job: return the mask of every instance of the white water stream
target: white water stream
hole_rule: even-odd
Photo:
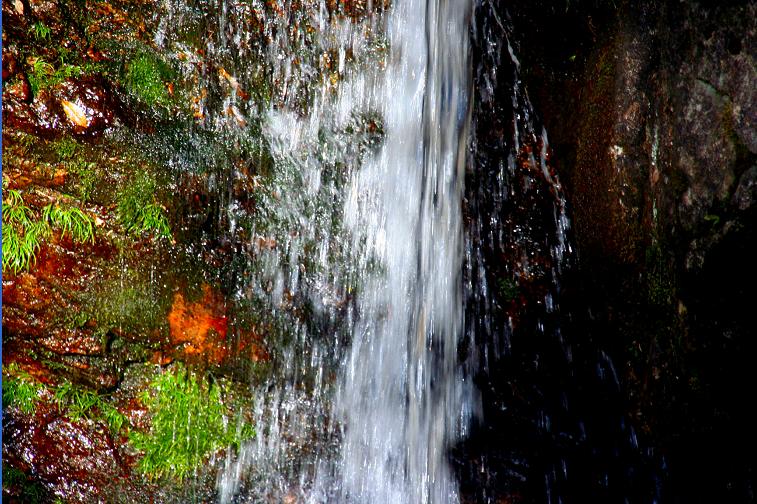
[[[271,409],[260,416],[260,423],[276,418],[287,424],[288,433],[276,428],[261,433],[239,460],[229,464],[219,483],[223,501],[237,493],[240,475],[247,470],[259,471],[267,459],[279,461],[255,488],[280,486],[285,498],[311,502],[408,503],[448,503],[458,501],[457,483],[448,466],[448,448],[463,434],[470,412],[471,390],[463,380],[456,350],[462,327],[462,240],[461,205],[466,133],[469,111],[468,25],[472,7],[467,1],[409,0],[395,2],[389,12],[377,14],[360,23],[319,21],[321,46],[331,48],[337,56],[340,82],[326,80],[304,116],[278,106],[269,112],[265,131],[278,165],[287,164],[303,178],[303,187],[313,199],[323,190],[324,158],[328,158],[321,131],[343,131],[357,115],[372,114],[380,116],[383,140],[379,148],[358,159],[361,166],[346,166],[349,176],[343,193],[342,229],[320,237],[324,287],[348,276],[328,261],[334,244],[347,250],[358,284],[348,331],[350,337],[334,382],[323,378],[328,372],[319,356],[332,349],[311,349],[310,369],[317,376],[315,385],[304,390],[292,382],[259,400]],[[311,425],[314,418],[331,418],[335,447],[309,452],[310,463],[299,463],[297,469],[280,467],[292,458],[280,438],[295,436],[304,445],[308,434],[294,424]],[[365,33],[384,42],[385,52],[375,59]],[[275,67],[281,83],[291,86],[291,68],[285,63]],[[367,54],[367,63],[345,68],[346,53],[359,60],[361,53]],[[290,358],[289,365],[298,368],[301,355]],[[290,284],[289,291],[297,288],[291,277],[279,281]],[[328,309],[323,298],[313,303]],[[305,223],[314,237],[313,223]],[[334,143],[350,142],[335,136]],[[285,60],[274,53],[273,61]],[[329,288],[315,289],[320,295]]]

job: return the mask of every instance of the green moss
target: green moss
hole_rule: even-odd
[[[497,283],[500,295],[505,302],[510,302],[516,299],[518,295],[519,291],[518,286],[516,282],[510,279],[506,278],[500,278]]]
[[[10,500],[10,502],[21,502],[29,504],[36,504],[49,501],[49,495],[46,489],[40,482],[33,479],[21,470],[17,468],[9,466],[3,463],[2,468],[3,494],[4,493],[3,499],[5,502],[6,494],[19,500]]]
[[[646,276],[646,281],[647,299],[650,304],[660,306],[667,306],[671,304],[675,298],[675,281],[674,274],[668,262],[668,259],[659,243],[656,242],[647,248],[645,252],[646,266],[645,270]]]
[[[64,137],[52,144],[55,153],[61,161],[67,161],[73,159],[79,150],[79,146],[76,141],[69,137]]]
[[[132,332],[146,334],[159,325],[165,312],[161,307],[157,294],[145,283],[128,276],[106,282],[94,291],[94,295],[89,301],[84,303],[87,310],[92,312],[92,316],[103,333],[116,329]]]
[[[171,233],[165,211],[157,202],[156,193],[157,183],[151,175],[144,171],[137,174],[131,183],[127,184],[119,194],[117,210],[119,222],[127,233],[135,235],[140,235],[144,233],[154,233],[159,236],[170,237]]]
[[[150,432],[131,431],[129,438],[133,446],[144,454],[137,467],[150,478],[170,477],[182,480],[194,472],[210,454],[230,446],[237,446],[243,441],[254,436],[254,429],[249,423],[229,418],[229,412],[222,399],[226,388],[224,382],[202,383],[198,376],[179,366],[175,371],[167,371],[158,376],[140,398],[148,408],[151,421]]]
[[[79,198],[83,201],[89,201],[92,197],[95,190],[100,182],[101,178],[96,169],[97,164],[93,162],[89,162],[79,159],[70,162],[66,165],[69,171],[78,177],[78,182],[74,190],[78,193]]]
[[[127,90],[147,105],[167,105],[170,101],[166,86],[166,82],[173,76],[169,66],[155,55],[145,52],[141,52],[127,64],[124,81]]]

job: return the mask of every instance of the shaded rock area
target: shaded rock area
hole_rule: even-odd
[[[752,502],[756,494],[755,465],[750,455],[757,446],[754,417],[744,393],[754,381],[755,324],[751,316],[757,270],[753,259],[757,235],[757,202],[754,198],[756,94],[755,39],[757,5],[753,2],[497,2],[481,7],[477,30],[505,31],[512,21],[511,43],[519,59],[524,87],[549,134],[553,165],[563,181],[573,225],[576,265],[561,274],[561,334],[572,348],[570,359],[557,350],[552,359],[546,348],[555,344],[555,337],[533,353],[516,347],[517,330],[513,332],[513,350],[499,367],[489,368],[482,377],[493,380],[491,397],[484,396],[485,421],[481,447],[484,472],[472,481],[500,489],[496,495],[517,502],[555,501],[646,502]],[[537,384],[535,392],[518,392],[522,369],[535,355],[548,369],[529,382]],[[486,72],[477,75],[476,89],[492,87]],[[507,117],[508,89],[503,89],[499,113]],[[544,425],[543,413],[552,411],[551,425]],[[524,447],[504,455],[523,438]],[[527,450],[534,444],[543,447],[537,455]],[[522,420],[530,418],[535,426],[523,426]],[[505,69],[511,63],[502,48]],[[492,448],[491,438],[503,439]],[[490,51],[483,43],[477,51]]]

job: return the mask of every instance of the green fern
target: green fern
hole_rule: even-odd
[[[15,273],[29,268],[36,258],[36,253],[41,245],[41,240],[49,234],[50,230],[46,223],[33,220],[33,213],[24,203],[20,192],[16,190],[8,190],[8,194],[3,200],[2,231],[2,270],[11,270]]]
[[[82,389],[67,381],[55,388],[53,395],[59,411],[72,421],[78,421],[86,419],[104,422],[113,434],[118,434],[127,423],[126,417],[94,391]]]
[[[49,204],[43,208],[42,212],[43,220],[48,223],[53,227],[59,229],[63,235],[69,234],[74,241],[83,243],[87,241],[94,242],[94,233],[93,220],[81,210],[75,207],[58,204]]]
[[[203,385],[197,376],[180,367],[174,372],[165,372],[158,377],[140,398],[150,411],[152,428],[148,433],[132,431],[129,438],[134,447],[145,454],[138,464],[139,469],[150,478],[174,477],[182,480],[194,472],[209,455],[229,446],[237,446],[244,440],[254,436],[254,430],[251,424],[226,418],[228,411],[222,400],[223,382]]]
[[[40,399],[40,393],[44,386],[26,372],[21,370],[16,363],[12,363],[3,369],[2,398],[3,409],[10,407],[18,408],[21,412],[27,415],[33,414]]]
[[[137,235],[145,233],[154,233],[159,236],[170,237],[171,232],[164,209],[156,202],[156,181],[148,174],[142,171],[132,182],[123,189],[119,195],[117,210],[119,222],[127,233]]]
[[[33,35],[36,40],[41,41],[45,40],[50,41],[52,31],[50,27],[41,22],[35,22],[29,29],[29,33]]]

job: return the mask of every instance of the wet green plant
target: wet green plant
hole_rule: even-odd
[[[126,185],[119,194],[117,208],[118,220],[128,234],[140,235],[146,233],[154,233],[159,236],[170,237],[171,233],[164,208],[157,203],[156,192],[156,180],[146,172],[140,172],[131,183]]]
[[[93,391],[80,388],[67,381],[54,389],[54,399],[59,410],[65,413],[66,417],[73,421],[79,421],[85,419],[96,421],[103,421],[114,434],[118,434],[126,423],[126,418],[113,406],[105,401],[100,395]]]
[[[2,230],[2,270],[12,270],[15,274],[23,270],[27,270],[36,258],[36,253],[40,248],[42,239],[49,234],[49,228],[45,222],[36,220],[31,210],[25,204],[19,191],[8,189],[7,196],[3,199]]]
[[[83,201],[87,201],[91,199],[94,192],[101,177],[96,170],[97,164],[93,162],[89,162],[79,159],[68,161],[66,165],[69,171],[78,177],[78,182],[75,189],[79,197]]]
[[[161,373],[141,396],[141,400],[148,408],[151,420],[150,432],[131,431],[129,437],[131,444],[144,454],[137,467],[150,478],[172,477],[181,481],[194,472],[209,455],[230,446],[237,447],[245,440],[254,436],[254,429],[251,424],[230,417],[229,412],[223,401],[224,382],[220,380],[212,383],[202,382],[197,375],[180,366],[174,370]]]
[[[79,208],[62,204],[53,203],[44,207],[42,211],[43,220],[51,226],[60,230],[63,235],[69,234],[75,242],[94,242],[94,231],[93,220]]]
[[[7,196],[3,199],[2,234],[2,270],[10,270],[16,273],[28,269],[34,261],[43,239],[49,236],[52,228],[59,229],[63,235],[69,234],[76,242],[94,241],[94,231],[93,220],[81,210],[75,207],[59,203],[51,203],[43,208],[40,220],[31,209],[24,204],[23,198],[18,190],[8,189]]]
[[[4,377],[2,385],[2,401],[3,409],[10,407],[18,408],[23,414],[30,415],[34,413],[40,398],[40,394],[44,386],[27,373],[23,371],[13,362],[3,370]]]
[[[41,57],[37,56],[31,59],[31,70],[27,72],[27,76],[32,93],[35,97],[41,91],[50,87],[54,87],[68,79],[80,77],[87,74],[95,73],[101,70],[101,66],[97,64],[92,64],[80,65],[67,63],[61,56],[57,68],[52,64]]]
[[[518,286],[516,282],[510,279],[506,278],[500,278],[497,283],[500,295],[505,302],[511,302],[517,298],[519,291]]]
[[[78,151],[79,147],[78,143],[70,137],[64,137],[57,141],[53,144],[53,148],[57,157],[62,161],[67,161],[72,159]]]
[[[42,22],[37,21],[29,29],[29,33],[38,41],[50,41],[52,29]]]
[[[170,100],[165,83],[171,77],[171,73],[170,69],[166,63],[160,60],[154,55],[145,52],[141,52],[127,64],[124,82],[128,91],[134,95],[141,101],[148,105],[164,105],[168,104]]]

